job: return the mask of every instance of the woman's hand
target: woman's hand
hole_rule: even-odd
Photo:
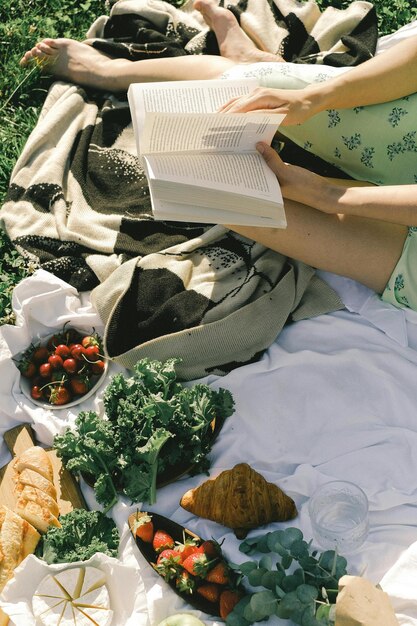
[[[235,113],[242,113],[251,111],[283,114],[287,114],[282,123],[283,126],[298,124],[304,122],[319,111],[318,105],[310,89],[306,88],[297,90],[292,90],[256,87],[250,94],[232,99],[219,109],[220,112]]]
[[[281,188],[282,194],[284,198],[293,200],[325,212],[332,212],[331,208],[333,204],[328,202],[333,186],[324,178],[304,168],[297,166],[284,163],[275,151],[271,147],[264,143],[258,143],[256,147],[263,157],[267,164],[277,177]]]

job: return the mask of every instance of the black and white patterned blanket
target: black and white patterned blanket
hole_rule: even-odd
[[[183,358],[178,374],[185,379],[197,378],[211,372],[222,373],[255,359],[271,344],[286,322],[324,313],[343,307],[335,293],[314,274],[314,269],[286,258],[219,226],[153,221],[146,179],[137,158],[130,115],[125,94],[96,93],[69,83],[55,82],[51,87],[37,125],[26,144],[12,174],[8,196],[0,212],[0,218],[16,247],[44,268],[83,291],[92,290],[92,298],[106,325],[105,346],[108,354],[129,368],[142,356],[164,359],[173,356]],[[370,3],[356,2],[346,12],[320,13],[313,2],[304,4],[291,0],[248,0],[234,4],[242,26],[263,42],[264,48],[283,51],[288,58],[323,60],[336,57],[343,62],[364,60],[376,43],[376,23]],[[101,16],[87,34],[106,53],[138,60],[153,55],[178,55],[213,52],[214,38],[190,3],[181,11],[160,0],[121,0],[113,5],[109,16]]]

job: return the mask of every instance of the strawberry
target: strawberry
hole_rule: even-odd
[[[187,557],[194,553],[199,551],[199,548],[196,543],[194,539],[188,539],[183,543],[177,543],[175,549],[181,556],[181,562],[185,561]]]
[[[224,561],[220,561],[209,571],[205,578],[206,581],[214,583],[221,585],[226,585],[229,581],[229,571],[227,566]]]
[[[206,583],[201,585],[197,588],[197,593],[203,597],[210,602],[215,603],[219,601],[220,592],[220,588],[216,584],[210,583]]]
[[[135,520],[133,527],[133,531],[137,537],[147,543],[152,543],[154,536],[154,527],[151,516],[147,515],[142,515]]]
[[[180,556],[176,550],[169,548],[168,548],[159,553],[157,560],[157,565],[161,563],[164,559],[167,560],[171,560],[171,562],[180,564]]]
[[[195,588],[195,581],[188,572],[183,570],[177,577],[175,582],[177,590],[180,592],[188,594],[192,594]]]
[[[227,616],[233,609],[243,596],[241,592],[233,590],[223,590],[220,595],[220,617],[224,620]]]
[[[211,559],[221,556],[221,547],[219,543],[213,539],[211,540],[205,540],[199,547],[199,551],[207,555]]]
[[[177,552],[172,549],[165,549],[159,554],[156,565],[155,564],[154,569],[168,582],[178,577],[181,568],[180,561],[180,556]]]
[[[168,533],[163,530],[157,530],[154,535],[152,544],[155,551],[158,553],[165,549],[169,548],[173,548],[175,544],[173,538]]]
[[[183,568],[191,574],[195,576],[205,577],[209,569],[211,564],[206,555],[198,552],[194,552],[194,553],[188,556],[182,563]]]

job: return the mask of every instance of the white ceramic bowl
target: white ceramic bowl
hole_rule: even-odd
[[[104,381],[106,377],[108,367],[108,363],[104,359],[104,369],[103,373],[92,378],[94,384],[88,391],[86,394],[78,396],[66,404],[57,405],[50,403],[46,400],[40,400],[34,399],[31,395],[31,390],[33,383],[30,379],[20,375],[20,388],[24,396],[35,405],[43,408],[55,410],[67,409],[75,406],[85,401],[96,393]],[[50,337],[60,332],[59,329],[42,336],[39,336],[34,339],[35,344],[45,345]],[[88,330],[74,327],[69,327],[84,335],[88,335]],[[17,363],[23,355],[21,354],[13,358]]]

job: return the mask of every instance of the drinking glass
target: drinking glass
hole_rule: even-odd
[[[339,480],[329,482],[319,487],[310,499],[309,504],[309,511],[314,538],[321,548],[337,550],[338,554],[345,555],[354,553],[361,547],[367,536],[369,528],[368,513],[368,502],[367,497],[363,490],[352,482]]]

